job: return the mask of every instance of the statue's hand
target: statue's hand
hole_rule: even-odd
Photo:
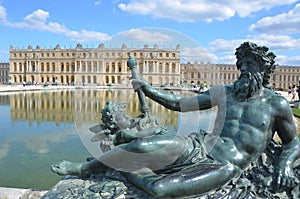
[[[279,189],[291,188],[291,187],[295,186],[295,177],[293,169],[292,164],[287,164],[283,165],[278,165],[275,167],[274,174],[274,190],[275,192],[279,191]]]
[[[145,79],[141,78],[140,79],[136,80],[138,79],[133,79],[132,82],[133,88],[135,91],[140,90],[138,89],[145,87],[143,86],[147,85],[151,86],[149,84]]]
[[[108,135],[112,132],[108,129],[103,129],[105,130],[102,130],[95,134],[91,139],[92,142],[100,141],[108,137]]]

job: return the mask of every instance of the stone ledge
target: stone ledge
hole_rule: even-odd
[[[42,190],[26,189],[16,188],[12,188],[0,187],[0,199],[38,199],[42,197],[47,191]]]

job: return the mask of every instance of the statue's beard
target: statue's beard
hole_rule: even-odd
[[[262,78],[261,74],[257,73],[253,74],[249,73],[242,73],[237,81],[234,82],[234,90],[235,96],[242,100],[246,99],[254,95],[254,93],[262,88]]]

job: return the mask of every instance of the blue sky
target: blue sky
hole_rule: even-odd
[[[145,43],[152,47],[155,43],[161,48],[175,48],[177,44],[180,44],[182,59],[186,61],[200,61],[216,63],[235,63],[234,49],[245,41],[251,41],[268,47],[277,55],[276,62],[281,65],[295,65],[300,66],[300,1],[292,0],[228,0],[224,1],[214,0],[89,0],[0,0],[0,62],[9,61],[9,49],[11,45],[15,48],[27,48],[29,44],[34,48],[39,45],[43,48],[54,48],[58,43],[63,48],[75,48],[76,44],[80,43],[85,47],[96,47],[103,42],[106,47],[121,47],[122,43],[130,47],[142,47]]]

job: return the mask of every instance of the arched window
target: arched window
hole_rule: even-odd
[[[116,72],[115,67],[115,62],[112,62],[112,72]]]
[[[55,72],[55,63],[52,63],[52,72]]]
[[[176,71],[176,67],[175,63],[172,63],[172,73],[175,73]]]
[[[46,65],[46,71],[49,72],[50,70],[50,64],[48,62]]]
[[[110,77],[112,78],[112,83],[115,83],[115,76]]]
[[[122,72],[122,66],[121,62],[118,62],[118,72]]]
[[[165,73],[169,73],[169,63],[166,63],[165,66]]]

